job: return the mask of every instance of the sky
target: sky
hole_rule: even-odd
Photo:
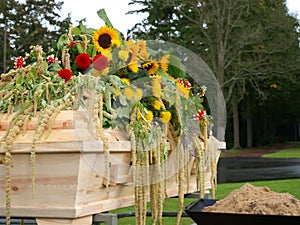
[[[71,14],[72,22],[77,25],[76,21],[86,18],[85,25],[92,28],[99,28],[104,25],[103,21],[98,17],[97,12],[100,9],[104,8],[108,17],[115,28],[119,30],[126,36],[127,30],[132,28],[135,24],[143,19],[143,16],[135,14],[131,15],[126,15],[127,12],[136,9],[141,8],[137,5],[132,6],[128,6],[129,0],[68,0],[61,0],[64,1],[62,12],[62,16],[66,17],[69,11]]]
[[[135,14],[131,15],[125,15],[128,11],[140,8],[142,6],[136,5],[132,6],[128,6],[129,0],[67,0],[63,0],[64,2],[63,8],[61,13],[63,17],[66,17],[68,13],[71,13],[72,22],[77,25],[76,21],[86,18],[85,25],[92,28],[99,28],[104,25],[103,21],[98,17],[97,12],[100,9],[104,8],[106,12],[114,27],[122,32],[126,37],[127,30],[133,27],[136,23],[141,21],[144,16]],[[300,0],[287,0],[287,6],[291,13],[300,14]]]

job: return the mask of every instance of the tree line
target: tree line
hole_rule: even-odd
[[[1,35],[0,44],[0,71],[1,73],[13,68],[13,64],[14,58],[25,55],[26,51],[29,52],[30,46],[39,44],[45,49],[49,49],[58,39],[60,35],[68,30],[71,19],[70,17],[64,18],[60,18],[60,11],[64,1],[46,0],[28,0],[24,1],[12,0],[0,0],[0,37]]]
[[[258,146],[289,140],[299,140],[300,125],[299,88],[299,71],[300,67],[299,60],[299,22],[295,15],[289,15],[285,0],[188,0],[131,0],[130,5],[140,6],[139,8],[128,13],[146,13],[146,18],[141,22],[135,25],[128,33],[131,37],[147,39],[161,39],[182,45],[199,55],[208,65],[214,73],[223,91],[226,100],[228,115],[226,138],[229,147],[236,148]]]

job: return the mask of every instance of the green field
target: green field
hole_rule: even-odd
[[[293,195],[298,199],[300,199],[300,179],[288,179],[284,180],[260,181],[248,182],[234,183],[218,184],[216,194],[216,199],[223,199],[228,195],[234,190],[239,188],[245,184],[245,183],[249,183],[255,186],[262,186],[267,187],[276,192],[283,193],[287,192]],[[288,145],[288,147],[281,150],[275,153],[265,155],[262,157],[271,158],[300,158],[300,142],[293,142]],[[177,212],[177,198],[166,199],[164,210],[166,212]],[[124,218],[118,219],[118,224],[123,225],[131,225],[135,224],[135,217],[126,217]],[[110,213],[116,214],[124,212],[133,212],[135,207],[127,207],[121,209],[110,211]],[[163,217],[163,225],[174,225],[176,220],[174,217]],[[188,217],[184,217],[181,221],[181,225],[190,225],[194,223],[193,220]],[[192,202],[198,200],[195,198],[185,198],[185,206],[189,205]],[[147,225],[151,225],[151,219],[149,216],[147,219]]]
[[[300,142],[291,142],[293,143],[289,143],[288,147],[285,148],[277,152],[269,154],[266,154],[261,157],[266,158],[300,158]]]
[[[239,188],[246,183],[252,184],[256,186],[264,186],[268,187],[273,191],[281,193],[287,192],[293,195],[300,200],[300,179],[288,179],[286,180],[262,181],[248,182],[236,183],[220,184],[217,186],[216,199],[222,199],[226,197],[232,191]],[[166,199],[164,210],[166,212],[177,212],[177,198]],[[118,219],[118,224],[125,225],[131,225],[135,224],[135,217],[127,217],[125,218]],[[171,217],[163,217],[163,225],[175,225],[175,218]],[[115,214],[123,212],[130,212],[134,211],[134,207],[129,207],[120,209],[109,212],[111,213],[115,213]],[[190,218],[186,217],[181,219],[181,225],[189,225],[194,223]],[[198,200],[194,198],[185,198],[185,207],[192,202]],[[151,219],[149,216],[147,219],[147,225],[151,223]]]

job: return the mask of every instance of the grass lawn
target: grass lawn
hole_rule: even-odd
[[[298,199],[300,199],[300,179],[288,179],[284,180],[262,181],[234,183],[218,184],[216,194],[216,199],[223,199],[228,195],[234,190],[239,188],[245,184],[245,183],[249,183],[255,186],[264,186],[268,187],[273,191],[281,193],[287,192],[293,195]],[[300,158],[300,142],[293,142],[286,148],[278,152],[264,155],[263,157],[270,158]],[[164,212],[177,212],[177,198],[172,198],[166,200],[164,208]],[[118,224],[123,225],[131,225],[135,224],[135,217],[126,217],[118,219]],[[176,217],[163,217],[163,225],[175,225]],[[134,207],[128,207],[120,209],[111,211],[109,212],[116,214],[123,212],[130,212],[134,211]],[[188,217],[183,217],[181,220],[181,225],[190,225],[194,223],[193,220]],[[192,202],[198,200],[194,198],[185,198],[185,206],[189,205]],[[151,225],[151,217],[147,217],[147,225]],[[231,150],[234,151],[240,151],[238,150]]]
[[[292,142],[289,147],[283,149],[277,152],[269,154],[266,154],[261,157],[266,158],[300,158],[300,142]]]
[[[222,199],[226,197],[232,191],[239,188],[246,183],[250,183],[256,186],[265,186],[269,187],[273,191],[282,193],[287,192],[293,195],[300,200],[300,179],[288,179],[286,180],[262,181],[248,182],[236,183],[220,184],[217,186],[216,199]],[[177,212],[177,198],[166,199],[166,203],[164,209],[165,212]],[[135,224],[135,217],[127,217],[125,218],[118,219],[118,224],[125,225],[131,225]],[[177,218],[169,217],[163,217],[163,225],[174,225]],[[126,207],[126,208],[110,211],[110,213],[130,212],[134,211],[134,207]],[[193,220],[187,217],[183,217],[181,221],[181,225],[189,225],[194,223]],[[185,207],[192,202],[198,200],[194,198],[185,198]],[[147,219],[147,225],[151,225],[151,219],[149,216]]]

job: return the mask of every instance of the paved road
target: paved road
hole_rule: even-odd
[[[266,180],[283,179],[296,178],[300,178],[300,159],[266,159],[258,157],[242,157],[240,158],[220,158],[218,166],[218,183],[242,182],[247,181]]]

